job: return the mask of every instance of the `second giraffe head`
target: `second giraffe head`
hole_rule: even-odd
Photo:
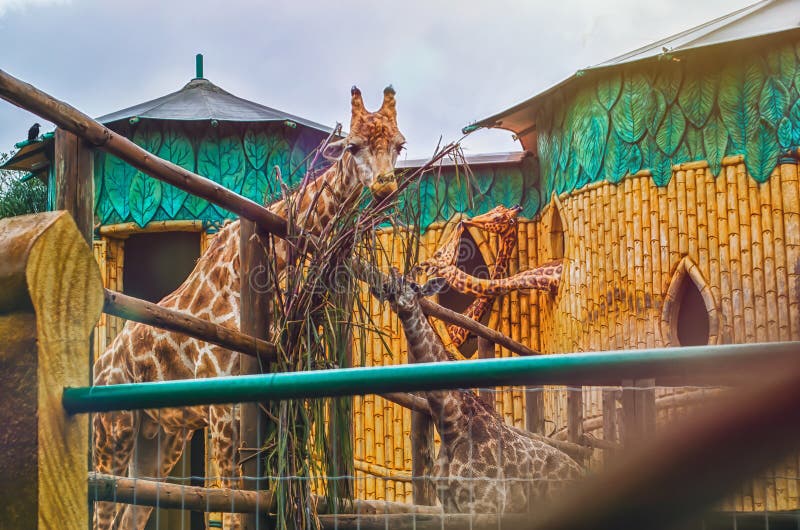
[[[388,301],[392,310],[400,315],[410,312],[418,306],[419,298],[430,296],[443,291],[448,287],[447,281],[441,277],[434,277],[421,286],[412,280],[394,272],[380,286],[371,288],[372,294],[381,301]]]
[[[394,168],[398,156],[405,144],[405,138],[399,131],[396,118],[395,90],[390,86],[385,89],[382,106],[377,112],[366,111],[360,90],[354,86],[351,91],[351,104],[352,114],[349,134],[344,139],[331,143],[325,148],[324,155],[327,159],[341,160],[377,198],[383,198],[397,189],[397,184]]]

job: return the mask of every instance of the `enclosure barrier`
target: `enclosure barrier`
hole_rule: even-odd
[[[659,385],[669,386],[741,384],[778,367],[800,369],[800,342],[746,344],[588,353],[557,354],[544,356],[477,360],[452,363],[430,363],[311,371],[86,387],[64,389],[63,406],[70,413],[78,413],[293,399],[337,397],[400,391],[406,392],[515,385],[560,385],[613,386],[623,379],[655,378]]]

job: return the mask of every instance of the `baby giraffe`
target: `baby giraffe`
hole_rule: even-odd
[[[581,467],[565,453],[541,441],[527,437],[511,429],[495,411],[471,390],[443,390],[425,392],[441,442],[434,469],[434,481],[438,497],[447,513],[519,513],[538,508],[537,504],[552,498],[553,493],[565,489],[582,475]],[[408,344],[409,362],[441,362],[450,360],[447,350],[420,307],[419,299],[442,291],[447,285],[445,278],[434,278],[422,286],[395,273],[379,287],[372,290],[378,300],[387,301],[400,318]]]

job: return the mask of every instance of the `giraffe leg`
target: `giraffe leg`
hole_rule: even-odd
[[[222,487],[239,489],[242,485],[241,480],[241,471],[237,463],[237,452],[239,439],[238,432],[238,407],[227,405],[209,406],[209,427],[211,434],[211,442],[213,454],[217,462],[220,475],[220,480]],[[241,528],[241,519],[239,514],[223,513],[223,529],[228,530],[237,530]]]
[[[150,427],[155,427],[155,436],[152,435],[153,429],[140,429],[136,439],[136,443],[129,466],[129,477],[153,480],[164,481],[181,456],[187,443],[191,438],[194,431],[189,429],[183,429],[176,432],[167,432],[150,420],[144,419],[151,423]],[[149,519],[154,508],[149,506],[126,505],[119,516],[120,520],[118,528],[122,530],[142,530]]]
[[[94,454],[95,470],[100,473],[122,476],[129,463],[134,443],[134,431],[138,413],[126,411],[95,414],[92,420],[93,424]],[[93,520],[93,529],[98,530],[108,530],[112,528],[118,505],[112,502],[96,502]]]

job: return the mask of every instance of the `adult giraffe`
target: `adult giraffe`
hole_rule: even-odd
[[[235,409],[228,405],[137,411],[122,411],[97,414],[93,417],[95,468],[98,472],[161,479],[169,474],[195,430],[210,427],[212,452],[218,461],[223,487],[235,487],[241,472],[235,462],[237,421]],[[312,232],[319,232],[344,205],[357,200],[365,186],[379,199],[397,189],[393,166],[405,141],[397,126],[395,92],[390,86],[385,89],[381,109],[373,113],[366,111],[360,91],[354,86],[351,92],[351,122],[348,137],[327,146],[323,155],[335,162],[329,169],[287,198],[269,206],[271,211],[286,218],[291,206],[297,224]],[[95,385],[130,383],[237,375],[240,354],[180,334],[129,321],[109,347],[95,362]],[[240,312],[239,225],[237,220],[222,229],[183,284],[159,302],[160,306],[185,312],[229,328],[238,329]],[[97,502],[94,523],[97,530],[116,528],[141,530],[149,518],[153,508],[127,505],[119,511],[113,502]],[[274,247],[277,271],[285,268],[287,243],[279,240]],[[226,527],[239,528],[239,519],[226,514]]]

